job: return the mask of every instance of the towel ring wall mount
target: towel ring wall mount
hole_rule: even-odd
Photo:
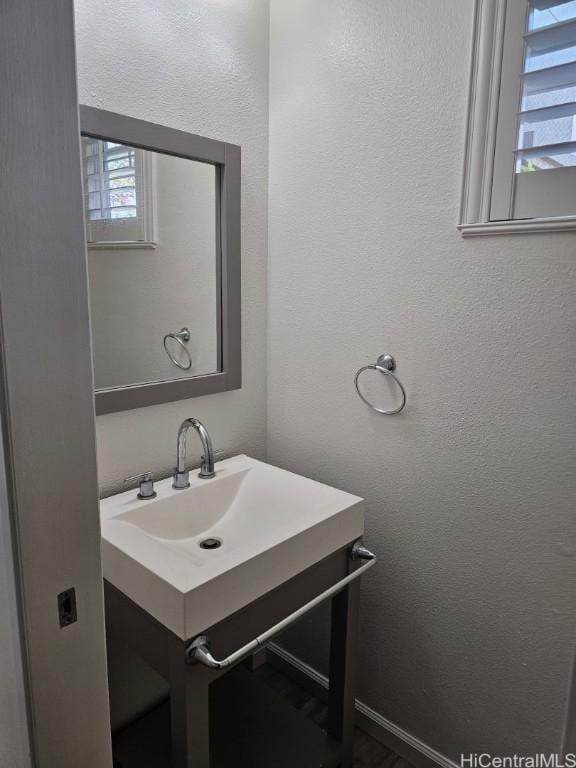
[[[374,411],[380,414],[387,415],[397,415],[403,411],[407,402],[407,395],[403,385],[394,373],[397,367],[395,358],[389,354],[381,354],[375,363],[361,367],[357,372],[354,380],[355,388],[360,399]],[[359,384],[359,380],[362,374],[368,370],[373,371],[377,371],[386,376],[390,376],[397,385],[400,390],[402,398],[401,404],[397,408],[388,410],[376,407],[365,397],[360,388]]]
[[[166,334],[163,339],[163,345],[167,355],[173,365],[183,370],[189,370],[192,366],[192,359],[189,351],[185,345],[191,339],[191,332],[186,326],[178,332],[174,332]],[[174,340],[181,348],[188,362],[183,363],[176,359],[174,355],[170,351],[167,345],[168,338]]]

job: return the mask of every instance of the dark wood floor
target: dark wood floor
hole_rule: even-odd
[[[220,755],[216,749],[212,759],[219,765],[238,765],[254,767],[254,753],[245,759],[254,742],[254,733],[250,733],[250,725],[254,720],[250,713],[258,712],[256,740],[260,739],[262,749],[258,752],[256,762],[262,768],[274,768],[268,757],[278,752],[279,742],[284,744],[276,762],[286,767],[297,768],[293,752],[304,749],[310,763],[316,765],[315,758],[320,731],[310,725],[305,729],[306,718],[324,731],[327,725],[327,705],[284,674],[287,670],[267,662],[249,672],[250,667],[233,671],[214,684],[221,687],[211,704],[214,708],[214,735],[221,752],[229,748],[233,750],[232,754]],[[115,736],[115,768],[166,768],[170,763],[170,732],[169,701],[166,701]],[[413,768],[410,764],[359,729],[355,729],[354,768]],[[236,696],[237,707],[226,720],[219,711],[219,704],[233,705]],[[288,733],[292,721],[297,722],[298,739],[294,739],[294,728]],[[246,702],[257,702],[257,706],[247,706]],[[320,752],[325,748],[320,736]],[[228,690],[222,690],[222,684],[232,687]],[[245,712],[249,718],[242,724]],[[244,751],[243,739],[249,748]],[[236,732],[239,723],[240,737]],[[245,755],[239,761],[238,754]],[[274,734],[272,739],[265,737]]]
[[[327,722],[327,706],[295,683],[280,671],[267,663],[257,669],[255,673],[271,687],[279,693],[293,706],[305,714],[321,728],[326,728]],[[354,757],[354,768],[412,768],[411,764],[389,750],[373,738],[357,728],[355,732]]]

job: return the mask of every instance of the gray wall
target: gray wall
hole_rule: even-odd
[[[97,427],[100,486],[107,493],[122,486],[123,477],[149,468],[168,475],[175,463],[176,430],[182,419],[193,414],[205,422],[217,446],[232,453],[242,451],[261,457],[265,451],[266,383],[265,379],[268,145],[268,46],[269,12],[267,0],[235,0],[231,3],[200,0],[184,3],[177,0],[131,0],[75,1],[80,102],[243,146],[243,234],[243,390],[144,409],[98,417]],[[191,442],[190,455],[199,459],[200,447]]]
[[[0,765],[12,768],[30,768],[31,764],[25,693],[25,681],[18,610],[18,598],[15,575],[15,566],[12,549],[12,533],[9,515],[9,504],[7,492],[3,441],[0,441],[0,615],[2,619],[0,623]],[[0,430],[5,431],[0,422]]]
[[[566,716],[564,745],[564,754],[576,754],[576,653],[575,653],[572,670],[572,679],[571,688],[568,695],[567,710]]]
[[[360,698],[378,713],[450,758],[479,749],[505,754],[560,749],[576,625],[576,528],[574,521],[576,438],[576,302],[576,238],[572,235],[502,237],[465,241],[457,231],[473,10],[473,0],[289,0],[272,0],[271,30],[269,346],[269,460],[368,498],[367,541],[381,559],[364,584],[361,638]],[[389,419],[371,414],[354,394],[353,373],[382,352],[394,352],[410,401],[404,416]],[[312,652],[322,628],[315,623],[292,639],[291,647],[320,667],[323,660]]]

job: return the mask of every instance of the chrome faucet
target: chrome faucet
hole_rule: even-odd
[[[186,440],[188,431],[190,427],[194,428],[198,434],[202,443],[203,451],[202,461],[198,477],[205,479],[213,478],[215,475],[214,462],[214,451],[212,441],[208,432],[204,426],[198,419],[192,417],[183,421],[178,431],[177,446],[177,465],[174,474],[173,488],[178,489],[184,489],[189,487],[189,472],[186,468]]]

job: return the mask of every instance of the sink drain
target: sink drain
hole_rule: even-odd
[[[199,546],[203,549],[212,550],[221,547],[222,543],[221,539],[215,538],[208,538],[200,542]]]

